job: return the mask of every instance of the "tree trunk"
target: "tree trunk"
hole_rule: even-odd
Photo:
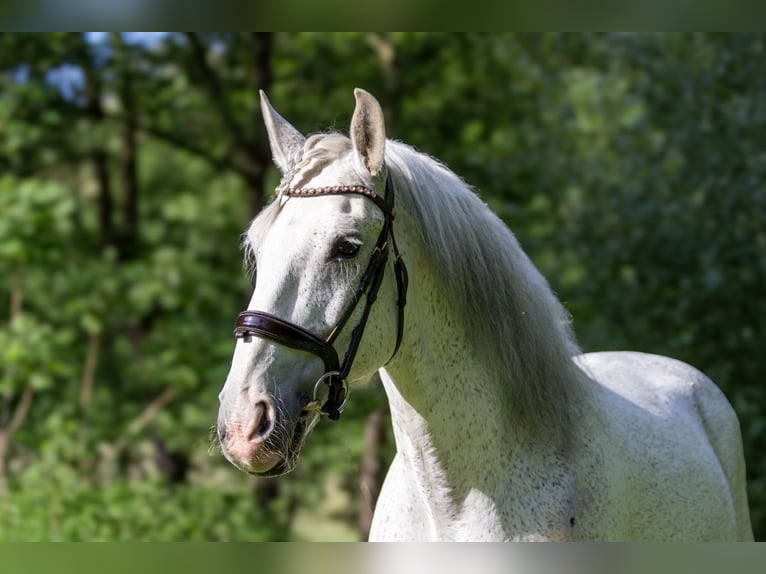
[[[116,68],[119,73],[119,93],[125,119],[122,125],[122,144],[120,164],[120,176],[123,195],[122,214],[122,230],[120,242],[120,255],[123,260],[132,258],[137,253],[139,218],[138,214],[139,196],[139,185],[137,173],[137,150],[136,135],[138,127],[137,113],[129,60],[121,33],[112,33],[112,40],[116,61]]]
[[[185,482],[188,471],[191,465],[189,455],[185,452],[169,449],[164,439],[157,433],[155,429],[151,428],[148,432],[155,450],[155,461],[167,484],[171,486]]]
[[[254,32],[249,35],[252,66],[252,74],[254,90],[254,125],[263,126],[260,114],[260,101],[259,90],[270,91],[273,83],[273,71],[271,63],[274,37],[274,33],[268,32]],[[253,143],[248,148],[248,161],[252,171],[252,176],[248,179],[249,201],[250,214],[256,216],[267,202],[267,194],[265,188],[265,178],[267,169],[271,159],[263,129],[257,131]]]
[[[358,516],[358,527],[361,540],[368,540],[374,508],[381,489],[384,476],[384,472],[380,452],[385,439],[385,424],[382,411],[379,409],[372,412],[368,417],[365,423],[364,436],[364,447],[360,468],[359,485],[361,493]]]
[[[113,203],[108,164],[108,156],[102,141],[96,141],[92,146],[89,154],[98,188],[99,222],[101,245],[106,246],[113,245],[115,240],[112,217]],[[86,40],[79,34],[78,54],[84,75],[85,114],[90,122],[93,132],[97,134],[97,128],[103,123],[104,115],[102,104],[102,88],[100,76],[93,68],[90,55],[90,50]]]
[[[129,259],[135,255],[138,249],[138,238],[139,218],[138,214],[139,194],[139,186],[137,174],[137,168],[136,125],[134,112],[130,111],[128,120],[124,125],[122,137],[123,143],[121,164],[121,175],[124,200],[123,207],[123,230],[121,245],[121,254],[123,259]]]
[[[108,157],[106,153],[103,149],[93,149],[90,154],[91,161],[98,186],[99,219],[100,241],[102,247],[113,245],[115,240],[112,220],[113,202],[108,167]]]

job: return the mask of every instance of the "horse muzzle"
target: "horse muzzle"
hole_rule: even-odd
[[[319,418],[318,414],[303,410],[291,415],[283,409],[277,409],[271,396],[264,396],[251,405],[238,404],[231,410],[223,408],[219,414],[217,429],[218,440],[223,454],[228,461],[241,470],[259,476],[277,476],[288,473],[294,468],[299,454],[306,437]]]
[[[229,418],[220,415],[217,426],[218,439],[224,455],[231,463],[245,471],[257,473],[267,472],[277,465],[283,457],[279,450],[274,447],[275,429],[277,425],[277,412],[272,400],[267,397],[256,402],[251,408],[241,409]]]

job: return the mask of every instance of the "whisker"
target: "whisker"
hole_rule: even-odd
[[[208,455],[214,455],[222,452],[222,445],[221,445],[217,430],[217,425],[213,424],[209,429],[208,434]]]

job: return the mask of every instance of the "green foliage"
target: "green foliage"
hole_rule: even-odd
[[[0,180],[0,212],[3,216],[0,220],[0,261],[9,267],[31,263],[40,264],[53,263],[60,259],[63,251],[72,232],[72,214],[75,208],[75,203],[69,190],[54,182],[44,182],[32,180],[18,180],[6,176]]]
[[[357,478],[365,417],[385,403],[379,388],[355,392],[342,424],[318,426],[293,474],[270,483],[235,472],[218,454],[207,455],[208,434],[232,351],[231,320],[247,299],[249,288],[237,246],[242,231],[275,182],[258,110],[258,88],[266,88],[277,108],[301,130],[346,129],[353,108],[352,89],[359,85],[377,94],[385,109],[388,133],[439,158],[467,180],[509,224],[571,312],[584,350],[627,348],[671,355],[700,367],[720,385],[739,413],[745,442],[751,510],[757,538],[766,534],[766,391],[762,388],[766,269],[766,63],[763,35],[730,35],[354,33],[164,35],[148,43],[115,34],[0,35],[0,359],[0,432],[34,395],[5,453],[8,495],[0,494],[0,540],[274,540],[318,536],[298,532],[299,521],[327,506],[331,483],[345,492],[331,514],[308,522],[334,521],[353,531],[357,506],[363,503]],[[380,456],[391,458],[390,435]]]
[[[73,375],[69,366],[62,358],[73,343],[70,332],[56,332],[51,325],[23,314],[16,317],[9,325],[8,329],[0,329],[0,363],[2,367],[0,374],[0,393],[14,393],[19,391],[25,382],[35,391],[43,391],[51,388],[55,378]]]
[[[5,501],[0,501],[0,539],[7,541],[224,541],[272,540],[278,534],[265,518],[256,497],[245,492],[239,493],[222,492],[220,488],[183,484],[170,488],[159,475],[133,479],[119,478],[95,485],[83,477],[76,466],[66,464],[66,453],[46,450],[41,461],[28,467],[18,478],[25,485]]]

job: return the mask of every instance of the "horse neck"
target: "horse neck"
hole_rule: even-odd
[[[401,349],[382,377],[389,401],[398,453],[416,474],[415,480],[432,494],[440,489],[450,497],[477,486],[492,488],[491,482],[502,474],[496,468],[508,462],[522,433],[509,415],[510,388],[493,373],[492,349],[478,354],[472,340],[474,336],[463,327],[458,306],[443,289],[443,280],[430,272],[428,259],[407,246],[407,265],[412,269],[407,309],[405,338]]]

